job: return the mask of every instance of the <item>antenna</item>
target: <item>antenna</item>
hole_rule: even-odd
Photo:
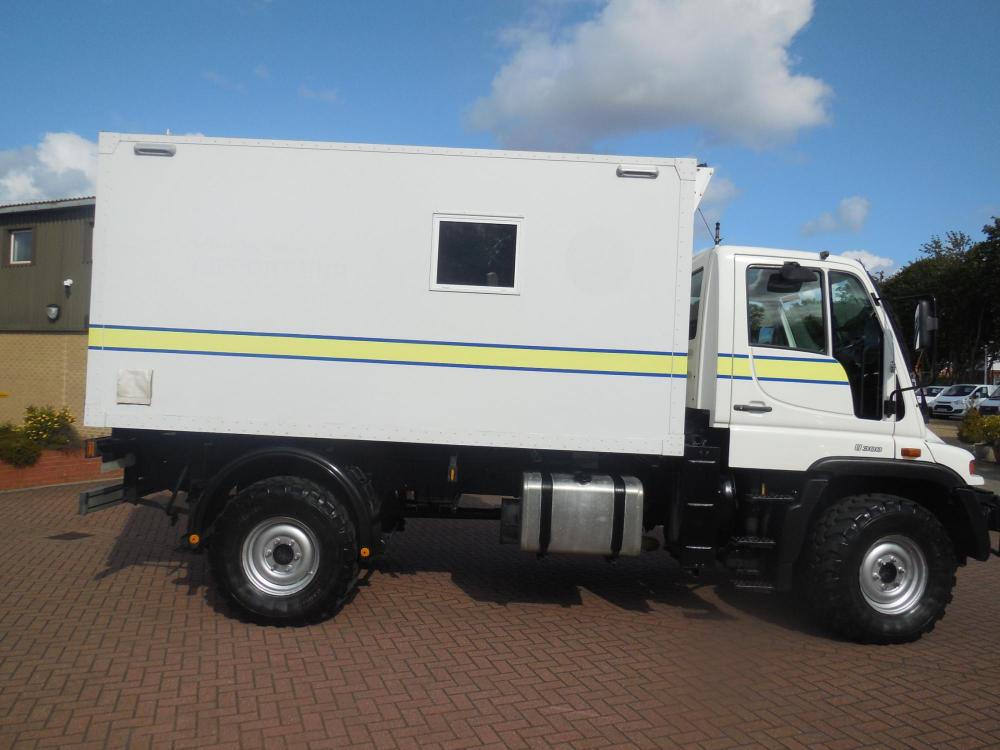
[[[716,221],[716,225],[714,235],[709,224],[700,207],[698,207],[697,212],[701,217],[706,228],[710,236],[713,236],[714,243],[717,247],[721,242],[721,238],[719,234],[720,228],[720,223]]]

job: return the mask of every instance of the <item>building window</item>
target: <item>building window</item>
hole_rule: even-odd
[[[13,230],[10,232],[9,265],[28,265],[32,264],[34,260],[33,245],[33,232],[29,229],[23,230]]]
[[[517,274],[518,246],[521,241],[521,218],[512,218],[440,214],[434,216],[434,235],[431,289],[447,291],[464,291],[509,294],[517,294]]]

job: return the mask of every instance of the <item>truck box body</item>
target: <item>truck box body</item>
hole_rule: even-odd
[[[99,427],[671,455],[682,455],[692,226],[697,166],[693,159],[659,159],[116,134],[101,135],[85,424]],[[485,267],[463,254],[495,251],[489,277],[469,283]]]
[[[254,621],[288,625],[322,620],[348,601],[362,567],[370,566],[409,518],[499,519],[499,539],[537,556],[566,552],[616,558],[664,549],[689,573],[725,573],[740,590],[787,591],[802,580],[817,618],[848,638],[881,643],[912,641],[933,628],[951,597],[957,564],[991,555],[990,531],[1000,529],[1000,498],[982,489],[969,452],[945,444],[926,429],[888,303],[858,261],[816,253],[719,245],[692,259],[693,212],[712,172],[692,160],[105,134],[101,136],[85,424],[114,430],[87,448],[110,468],[124,468],[122,484],[81,492],[81,514],[129,502],[187,515],[186,545],[206,552],[219,590]],[[934,301],[921,299],[914,316],[920,356],[933,358]],[[470,494],[495,496],[501,502],[465,502]]]

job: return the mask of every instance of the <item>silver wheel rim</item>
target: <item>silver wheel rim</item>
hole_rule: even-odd
[[[859,574],[861,592],[868,604],[879,613],[890,615],[905,614],[919,605],[927,586],[928,567],[925,555],[917,543],[908,537],[900,535],[890,535],[877,540],[868,550],[862,558]]]
[[[244,574],[253,586],[265,594],[281,597],[290,596],[304,589],[315,577],[320,557],[317,539],[312,530],[295,519],[287,517],[274,517],[261,522],[246,537],[242,547],[242,565]]]

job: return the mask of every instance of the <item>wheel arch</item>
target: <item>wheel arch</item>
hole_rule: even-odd
[[[829,457],[816,461],[805,473],[802,489],[796,502],[789,507],[782,532],[776,574],[778,588],[786,590],[792,587],[797,565],[811,529],[826,509],[844,497],[865,493],[884,493],[906,498],[923,506],[939,520],[953,541],[957,558],[962,562],[969,556],[982,561],[989,556],[989,537],[974,498],[967,500],[964,495],[965,482],[955,471],[939,464],[871,458]]]
[[[189,521],[189,532],[207,539],[211,537],[214,523],[234,487],[244,487],[266,478],[288,475],[310,480],[338,494],[344,501],[358,534],[358,546],[373,548],[376,540],[374,496],[364,475],[358,467],[339,465],[320,453],[296,446],[272,446],[250,450],[227,463],[210,478],[193,507]]]

